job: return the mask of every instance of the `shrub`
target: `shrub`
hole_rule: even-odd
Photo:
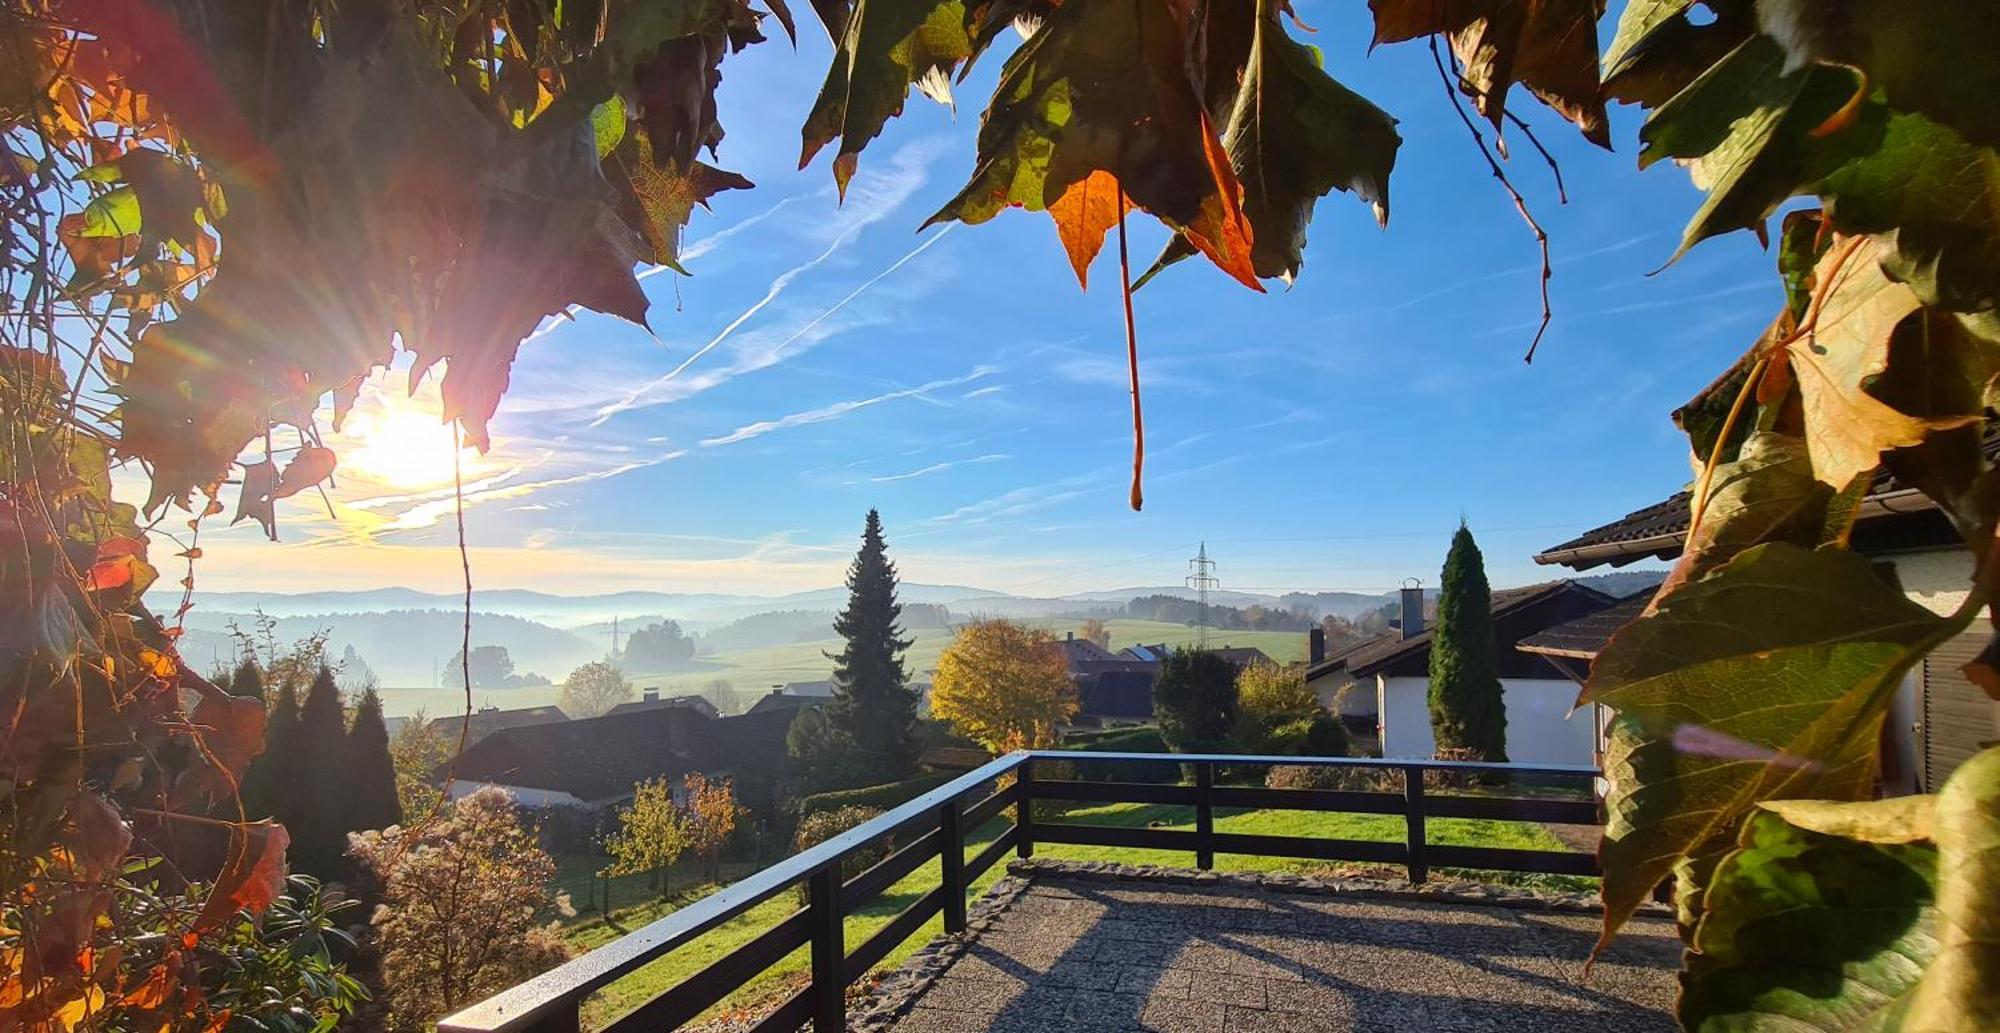
[[[795,852],[802,852],[885,813],[877,808],[854,805],[845,805],[832,809],[815,811],[802,817],[795,832],[793,844]],[[842,863],[842,879],[850,879],[877,863],[893,851],[893,840],[885,837],[849,855]],[[802,903],[806,901],[808,890],[803,881],[797,888]]]
[[[1118,781],[1157,784],[1173,784],[1180,780],[1180,766],[1172,762],[1123,762],[1095,761],[1079,758],[1073,762],[1075,779],[1086,781]],[[1139,753],[1162,753],[1169,752],[1157,728],[1143,727],[1079,737],[1065,744],[1064,748],[1080,752]]]
[[[851,808],[867,808],[879,813],[891,809],[949,782],[958,777],[958,773],[938,773],[877,785],[813,794],[800,799],[796,807],[802,819],[813,814]]]
[[[1268,788],[1281,789],[1341,790],[1367,792],[1401,792],[1400,778],[1395,772],[1383,769],[1316,765],[1279,765],[1271,768],[1264,782]]]

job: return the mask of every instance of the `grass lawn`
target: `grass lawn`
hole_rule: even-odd
[[[598,1027],[668,988],[779,922],[799,906],[797,898],[789,894],[769,901],[599,992],[585,1004],[586,1028]],[[1218,809],[1215,824],[1218,831],[1389,841],[1401,841],[1405,829],[1400,816],[1265,811],[1247,812]],[[1459,819],[1431,819],[1426,826],[1430,843],[1556,850],[1562,847],[1545,829],[1533,824]],[[845,936],[852,949],[939,882],[938,864],[934,860],[901,881],[875,902],[846,919]],[[1114,804],[1071,809],[1065,821],[1083,824],[1193,828],[1192,808],[1181,806]],[[598,946],[672,911],[677,904],[648,900],[603,916],[581,916],[569,929],[569,940],[580,950]],[[1194,860],[1189,852],[1042,844],[1035,854],[1051,859],[1113,861],[1191,867]],[[753,1007],[801,980],[810,963],[803,947],[724,1001],[723,1009]],[[1308,872],[1327,868],[1322,862],[1219,854],[1215,866],[1220,870]],[[883,967],[893,967],[942,931],[941,918],[934,918],[885,959]],[[1510,881],[1578,889],[1596,881],[1544,876],[1517,876]],[[990,842],[1005,826],[997,820],[969,837],[967,857]],[[1004,860],[974,883],[975,898],[1003,876]],[[645,894],[645,881],[633,879],[634,891],[614,889],[613,904],[621,906],[631,892]],[[678,898],[682,904],[699,896],[691,892]],[[587,874],[593,867],[565,863]]]

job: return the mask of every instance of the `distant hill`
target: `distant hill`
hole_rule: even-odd
[[[377,612],[344,612],[279,617],[274,635],[284,645],[327,629],[329,652],[336,657],[350,644],[363,657],[386,687],[429,687],[461,645],[463,613],[443,609],[402,609]],[[604,648],[570,632],[507,614],[474,612],[472,643],[505,645],[519,673],[535,672],[559,683],[575,666],[603,656]],[[229,632],[231,622],[248,631],[255,628],[254,614],[225,612],[198,606],[187,615],[187,631],[181,642],[181,654],[199,669],[233,662],[238,649]]]
[[[1620,571],[1574,577],[1576,582],[1616,598],[1624,598],[1642,591],[1649,591],[1657,587],[1665,578],[1667,572],[1656,570],[1642,571]]]

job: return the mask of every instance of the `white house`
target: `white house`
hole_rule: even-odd
[[[1883,736],[1881,788],[1887,795],[1935,791],[1959,764],[2000,738],[2000,705],[1965,677],[1960,668],[1978,654],[1990,634],[1983,621],[1977,621],[1966,631],[1937,650],[1907,675],[1891,705]],[[1878,474],[1862,504],[1849,544],[1854,551],[1878,560],[1878,568],[1913,601],[1939,614],[1949,614],[1966,599],[1973,571],[1972,557],[1948,520],[1927,497],[1884,473]],[[1680,556],[1688,524],[1689,494],[1683,492],[1553,547],[1535,557],[1537,562],[1584,570],[1606,564],[1621,565],[1645,558],[1670,559]],[[1989,438],[1989,457],[2000,440]],[[1587,649],[1579,658],[1587,661],[1596,651]]]
[[[1504,704],[1507,716],[1506,745],[1508,760],[1520,763],[1587,764],[1595,761],[1597,736],[1591,711],[1572,713],[1577,685],[1549,658],[1517,650],[1520,641],[1562,623],[1610,608],[1617,601],[1602,592],[1565,580],[1493,592],[1491,602]],[[1344,716],[1354,716],[1357,697],[1372,701],[1384,758],[1428,759],[1436,755],[1428,707],[1431,630],[1423,625],[1421,591],[1406,588],[1398,629],[1308,666],[1307,679],[1324,706],[1339,708]]]

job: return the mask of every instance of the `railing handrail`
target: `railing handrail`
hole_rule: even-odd
[[[1101,760],[1263,766],[1303,766],[1401,769],[1414,767],[1430,770],[1496,771],[1516,774],[1594,777],[1602,773],[1596,765],[1576,765],[1393,758],[1171,753],[1138,753],[1072,750],[1036,750],[1025,753],[1028,759],[1062,761],[1084,761]]]
[[[1208,799],[1214,766],[1304,766],[1415,770],[1501,771],[1517,774],[1587,777],[1601,774],[1596,766],[1502,763],[1413,759],[1039,750],[1008,753],[802,852],[710,894],[609,943],[447,1017],[437,1027],[440,1033],[473,1033],[545,1027],[542,1022],[567,1013],[572,1030],[577,1002],[584,996],[673,951],[793,886],[814,879],[876,841],[928,816],[959,837],[973,829],[959,828],[957,818],[938,819],[941,808],[954,807],[976,788],[1036,761],[1099,761],[1191,764],[1197,767],[1199,838],[1213,837]],[[1410,801],[1411,834],[1422,844],[1422,780],[1404,790]],[[1022,857],[1032,852],[1035,827],[1023,807],[1015,838]],[[1030,768],[1016,801],[1028,800],[1035,781]],[[1213,846],[1197,847],[1200,867],[1212,863]],[[1410,859],[1413,881],[1422,878],[1422,860]],[[960,843],[940,843],[940,851],[964,850]],[[838,887],[837,873],[826,886]],[[816,959],[816,972],[827,963]],[[836,903],[834,913],[846,914]]]
[[[1010,753],[819,844],[727,886],[611,942],[444,1019],[437,1028],[444,1033],[488,1031],[530,1017],[591,992],[672,951],[829,866],[840,863],[850,853],[983,784],[1018,768],[1031,754],[1019,751]]]

